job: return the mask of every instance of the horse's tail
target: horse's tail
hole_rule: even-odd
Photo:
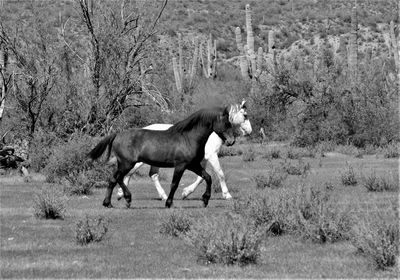
[[[110,135],[101,140],[88,154],[87,156],[93,160],[95,160],[99,158],[104,152],[106,149],[107,147],[108,149],[108,151],[106,160],[107,162],[110,156],[112,144],[117,134],[115,133],[114,133]]]

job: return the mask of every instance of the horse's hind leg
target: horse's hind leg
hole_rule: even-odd
[[[103,206],[111,208],[112,207],[111,200],[112,193],[116,183],[119,183],[123,191],[125,199],[126,199],[128,207],[130,206],[131,198],[131,194],[127,187],[125,185],[123,181],[124,177],[129,171],[133,166],[135,164],[124,163],[118,162],[117,170],[114,173],[112,178],[110,179],[108,187],[107,187],[105,199],[103,201]]]
[[[109,181],[109,183],[106,190],[106,194],[104,199],[103,202],[103,206],[106,207],[111,208],[113,207],[111,203],[111,198],[112,192],[114,188],[117,183],[117,179],[119,172],[118,168],[114,173],[112,177]]]
[[[159,181],[159,168],[157,167],[151,166],[149,173],[149,175],[151,178],[157,190],[159,196],[162,200],[166,200],[167,198],[167,196]]]
[[[125,184],[124,179],[125,177],[131,169],[134,164],[130,165],[127,164],[123,165],[121,163],[120,171],[121,172],[117,175],[116,180],[122,189],[126,203],[127,208],[129,208],[131,204],[132,196],[129,190]]]
[[[139,162],[134,165],[134,166],[128,173],[124,178],[123,181],[126,187],[130,186],[129,185],[130,180],[133,175],[143,164],[143,162]],[[118,188],[117,196],[117,200],[120,200],[124,195],[123,191],[121,187]]]

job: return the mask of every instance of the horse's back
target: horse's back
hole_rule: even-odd
[[[186,161],[196,155],[193,152],[193,147],[188,147],[188,143],[182,134],[172,133],[168,131],[133,128],[119,134],[114,141],[114,153],[120,158],[134,162],[144,162],[144,163],[160,167],[173,167],[178,163]]]

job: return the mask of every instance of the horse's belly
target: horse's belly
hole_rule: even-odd
[[[137,160],[147,164],[159,167],[174,167],[179,164],[191,162],[195,156],[192,150],[187,147],[183,145],[181,146],[176,143],[168,143],[171,141],[162,141],[164,142],[152,143],[148,143],[143,146]]]

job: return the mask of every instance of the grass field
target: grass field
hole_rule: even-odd
[[[158,200],[156,191],[150,179],[145,176],[136,176],[129,187],[133,195],[132,208],[126,209],[123,201],[116,202],[114,191],[113,202],[115,209],[106,209],[101,206],[104,195],[104,189],[96,189],[91,196],[69,196],[65,220],[47,220],[35,218],[33,214],[33,195],[46,184],[34,176],[29,184],[14,176],[0,178],[1,260],[1,278],[184,278],[383,278],[395,278],[399,276],[399,269],[376,270],[369,260],[358,254],[350,242],[343,242],[318,244],[303,240],[291,235],[268,237],[263,241],[260,259],[256,265],[243,266],[207,265],[198,260],[195,251],[180,238],[168,237],[159,233],[161,222],[173,211],[164,207],[164,202]],[[382,210],[389,209],[394,202],[398,206],[398,192],[369,192],[360,184],[353,186],[342,186],[340,175],[347,163],[352,166],[359,179],[373,170],[379,175],[390,171],[398,178],[398,159],[385,159],[381,156],[370,155],[359,158],[338,153],[331,153],[324,157],[303,158],[311,167],[309,175],[304,178],[290,174],[283,187],[288,188],[295,187],[301,183],[319,185],[329,182],[334,186],[334,192],[339,195],[339,202],[346,204],[362,204],[367,213],[370,205],[377,205]],[[224,157],[221,160],[232,195],[236,198],[255,188],[252,177],[283,161],[283,159],[267,159],[258,154],[262,147],[253,146],[256,156],[254,161],[243,161],[242,156]],[[193,218],[217,215],[231,210],[231,202],[222,199],[221,193],[213,193],[208,208],[203,208],[200,198],[204,190],[203,184],[185,201],[179,197],[184,185],[187,185],[196,177],[188,172],[184,175],[174,201],[174,208],[182,208]],[[93,216],[102,215],[109,219],[109,232],[105,240],[85,246],[78,245],[75,240],[75,228],[77,221],[86,215]],[[162,183],[167,191],[171,175],[171,170],[163,170]]]

